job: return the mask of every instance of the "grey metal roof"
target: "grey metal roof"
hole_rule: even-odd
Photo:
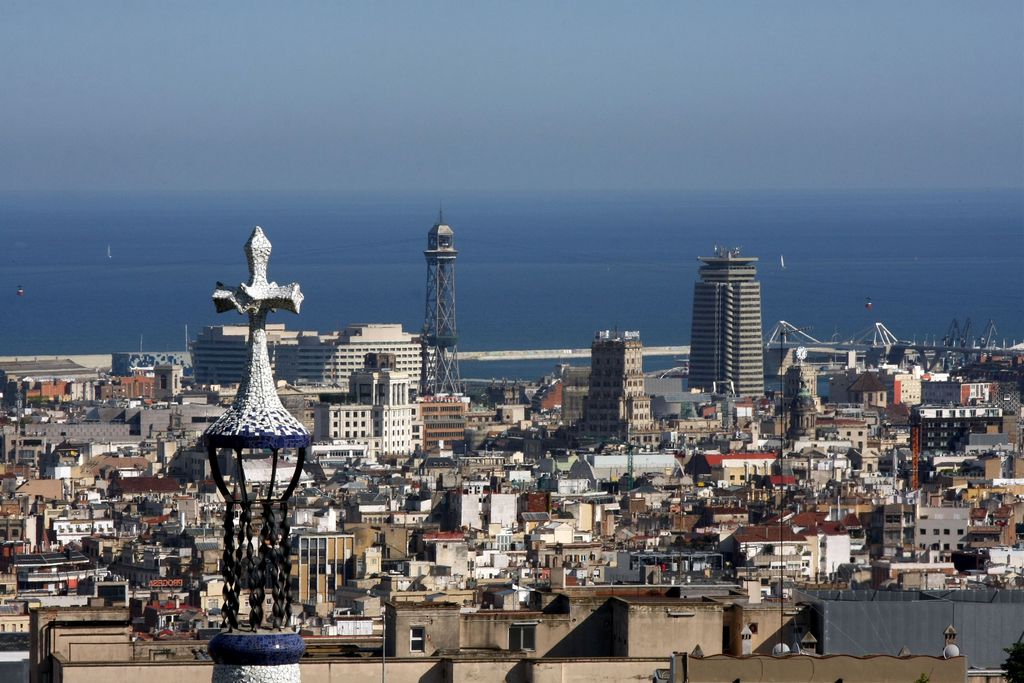
[[[550,520],[550,514],[547,512],[523,512],[521,515],[523,521],[528,521],[545,522]]]
[[[854,590],[850,591],[799,591],[796,599],[810,601],[812,611],[812,631],[818,639],[821,654],[847,654],[859,656],[874,654],[897,655],[904,646],[913,654],[940,655],[944,644],[943,633],[951,623],[958,631],[957,643],[971,667],[1000,668],[1007,655],[1002,649],[1017,641],[1024,628],[1024,591],[1014,590],[892,591]]]

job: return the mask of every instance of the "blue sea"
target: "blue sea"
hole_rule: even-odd
[[[458,247],[457,292],[460,347],[467,350],[586,347],[598,328],[638,329],[648,345],[688,344],[692,290],[700,255],[708,255],[716,244],[741,247],[744,254],[759,256],[765,330],[784,318],[820,338],[851,337],[880,320],[902,339],[942,338],[953,319],[971,318],[978,334],[990,318],[1007,342],[1024,340],[1024,199],[1018,190],[968,191],[623,192],[535,193],[217,194],[0,194],[0,355],[100,353],[133,349],[166,350],[184,348],[186,324],[193,337],[203,325],[241,322],[236,314],[216,315],[209,296],[216,282],[237,283],[247,276],[242,246],[254,225],[261,224],[274,244],[269,276],[279,282],[298,280],[307,296],[299,317],[280,312],[275,319],[296,328],[328,330],[353,322],[400,322],[413,332],[423,323],[425,268],[422,251],[441,200]],[[464,377],[534,377],[553,368],[553,360],[527,363],[465,363]]]

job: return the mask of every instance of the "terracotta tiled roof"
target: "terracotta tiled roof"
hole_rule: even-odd
[[[171,519],[171,515],[166,514],[156,516],[144,517],[140,520],[144,523],[150,526],[154,526],[165,523]]]
[[[748,453],[709,454],[703,455],[709,465],[714,467],[721,466],[723,462],[728,460],[732,461],[753,460],[767,460],[774,459],[778,456],[773,453],[752,452]]]
[[[827,513],[814,511],[805,511],[794,516],[791,521],[794,526],[805,527],[812,527],[824,522],[827,516]]]
[[[770,525],[749,526],[741,527],[734,532],[733,537],[738,543],[753,543],[780,542],[780,537],[783,542],[805,541],[804,537],[794,532],[791,526],[782,526],[780,535],[780,527],[776,525]]]
[[[831,521],[823,521],[815,527],[817,531],[826,535],[843,535],[849,532],[841,522]]]
[[[843,518],[842,523],[844,527],[851,528],[858,528],[862,527],[861,521],[855,513],[849,513]]]
[[[708,513],[714,515],[721,515],[725,514],[732,515],[746,515],[750,513],[746,508],[735,506],[722,506],[718,507],[708,507]]]
[[[849,387],[848,391],[853,392],[878,392],[885,391],[885,388],[879,380],[875,373],[868,372],[863,374]]]

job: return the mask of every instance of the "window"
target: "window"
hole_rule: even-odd
[[[509,650],[535,650],[536,624],[517,625],[513,625],[509,627]]]
[[[419,626],[414,626],[410,628],[410,652],[425,652],[425,627]]]

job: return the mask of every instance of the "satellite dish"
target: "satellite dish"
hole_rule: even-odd
[[[790,647],[783,643],[779,643],[773,647],[772,652],[773,656],[780,656],[788,654],[791,652]]]
[[[960,651],[959,647],[955,644],[950,644],[945,646],[942,653],[944,659],[948,659],[960,656]]]

